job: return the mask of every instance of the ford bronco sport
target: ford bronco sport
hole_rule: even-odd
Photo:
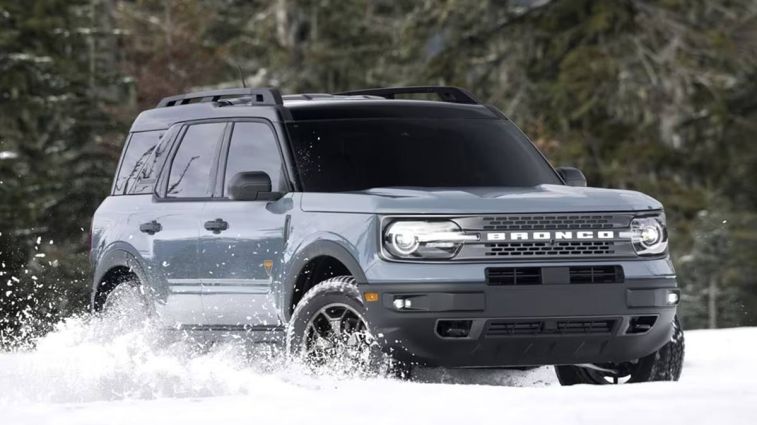
[[[525,135],[495,107],[481,104],[467,91],[452,87],[406,87],[355,91],[337,94],[301,94],[282,96],[275,89],[238,89],[193,93],[165,98],[155,108],[141,113],[131,127],[110,194],[93,215],[91,260],[95,269],[91,309],[101,312],[125,293],[137,293],[145,311],[167,328],[245,333],[251,339],[281,334],[291,355],[317,360],[353,352],[336,350],[336,346],[377,346],[398,363],[461,367],[523,367],[554,364],[561,384],[638,382],[679,379],[683,355],[683,334],[676,317],[679,292],[667,248],[668,237],[662,204],[648,196],[634,191],[588,188],[583,174],[573,167],[553,168]]]

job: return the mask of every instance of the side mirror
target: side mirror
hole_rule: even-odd
[[[241,172],[234,175],[230,182],[230,186],[228,192],[232,200],[248,201],[261,200],[275,200],[280,198],[281,194],[277,192],[272,192],[272,185],[270,177],[266,172],[253,171],[251,172]]]
[[[566,185],[570,186],[581,187],[586,187],[587,183],[586,179],[584,175],[578,168],[570,167],[558,167],[556,170],[561,177],[564,181]]]

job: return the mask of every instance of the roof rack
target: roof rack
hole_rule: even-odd
[[[416,86],[414,87],[380,88],[356,90],[338,93],[338,95],[358,95],[379,96],[388,99],[395,99],[397,94],[424,94],[429,93],[436,94],[442,101],[446,102],[468,104],[481,104],[471,93],[466,90],[460,88],[448,86]]]
[[[251,103],[255,105],[265,105],[276,106],[283,105],[282,97],[280,93],[277,89],[269,88],[237,88],[233,89],[227,89],[197,92],[168,97],[163,98],[157,105],[157,108],[184,105],[193,103],[216,102],[223,99],[247,97],[251,97]]]

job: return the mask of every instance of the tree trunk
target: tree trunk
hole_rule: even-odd
[[[717,295],[718,290],[717,285],[717,281],[714,277],[709,280],[708,299],[708,316],[709,328],[713,329],[717,328]]]

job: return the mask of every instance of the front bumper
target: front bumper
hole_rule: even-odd
[[[641,358],[661,348],[671,338],[676,306],[668,303],[668,294],[678,294],[675,278],[628,279],[623,283],[531,285],[525,286],[491,286],[481,283],[360,284],[361,296],[368,292],[379,293],[378,301],[365,303],[369,325],[385,351],[402,360],[446,367],[490,367],[621,362]],[[396,299],[409,300],[406,307],[398,308],[395,304]]]

